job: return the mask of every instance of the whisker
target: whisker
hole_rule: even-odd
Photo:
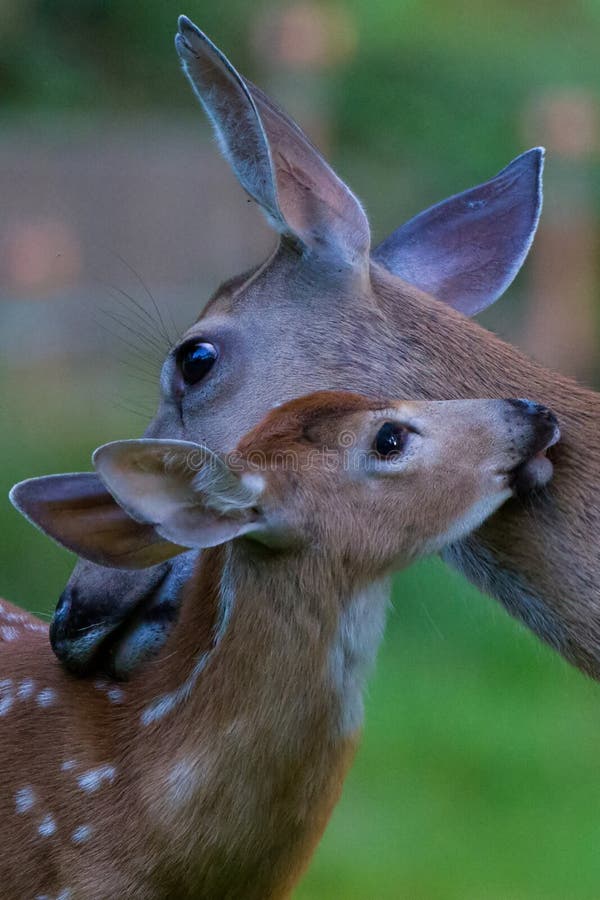
[[[151,328],[151,334],[155,337],[160,337],[162,352],[170,350],[172,342],[166,340],[166,336],[162,334],[160,324],[154,315],[130,294],[118,286],[110,285],[106,286],[111,292],[113,299],[121,304],[120,309],[122,309],[122,299],[126,300],[131,305],[127,307],[127,311],[136,317],[144,327],[146,329]]]
[[[122,314],[123,305],[119,302],[123,299],[132,305],[126,309],[131,315],[135,316],[141,330],[140,333],[152,339],[158,346],[163,357],[171,350],[173,343],[168,335],[164,334],[159,320],[142,304],[127,292],[117,285],[106,282],[101,279],[96,279],[96,283],[100,285],[107,290],[112,300],[120,303],[119,310]]]
[[[151,416],[120,401],[115,399],[110,401],[113,407],[121,409],[126,412],[135,416],[142,419],[147,422]]]
[[[122,327],[137,338],[142,341],[150,348],[158,352],[162,353],[163,349],[159,342],[154,338],[136,329],[124,318],[106,309],[100,308],[98,311]]]
[[[163,333],[172,347],[174,342],[170,336],[161,313],[160,309],[156,300],[142,277],[129,262],[122,257],[117,251],[112,251],[117,257],[137,279],[149,298],[156,312],[162,327]]]
[[[142,367],[135,364],[135,362],[121,357],[113,353],[108,353],[109,358],[118,363],[125,368],[127,377],[130,377],[133,373],[136,377],[139,376],[145,378],[149,384],[156,388],[159,386],[159,378],[157,377],[157,373]]]
[[[96,319],[96,324],[105,331],[105,333],[118,340],[127,347],[130,352],[136,357],[138,362],[148,364],[152,364],[155,360],[149,360],[149,358],[140,351],[139,347],[128,340],[120,334],[109,328],[102,322]]]

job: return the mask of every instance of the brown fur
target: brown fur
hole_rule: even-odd
[[[11,900],[70,891],[69,900],[200,898],[207,900],[274,900],[287,897],[304,870],[332,812],[356,747],[360,728],[360,694],[343,686],[347,671],[354,685],[356,659],[371,618],[384,615],[367,605],[365,620],[344,619],[358,594],[396,565],[404,565],[462,520],[481,500],[496,506],[509,495],[507,471],[528,456],[537,433],[536,418],[503,401],[386,404],[355,395],[322,392],[272,411],[241,443],[237,453],[244,465],[258,452],[269,461],[259,502],[264,517],[283,515],[294,538],[273,551],[254,540],[236,540],[205,552],[185,589],[182,614],[160,657],[146,665],[128,685],[73,679],[58,666],[35,619],[6,604],[0,611],[8,639],[0,649],[0,720],[5,746],[0,763],[0,821],[4,822],[0,860],[1,897]],[[323,467],[325,448],[340,446],[342,434],[354,434],[357,449],[369,450],[381,423],[390,419],[418,421],[422,430],[400,476],[392,469],[377,477],[371,470]],[[297,453],[298,471],[275,466],[278,451]],[[231,618],[219,637],[220,617],[227,606]],[[91,541],[112,540],[109,530],[99,536],[91,525]],[[345,637],[350,632],[350,646],[340,644],[340,626]],[[85,840],[76,841],[82,827],[91,829]],[[141,454],[148,445],[137,443],[131,454]],[[366,661],[377,648],[370,640]],[[194,677],[199,659],[205,667]]]

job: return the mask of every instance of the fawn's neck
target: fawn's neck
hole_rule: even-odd
[[[362,719],[363,685],[382,636],[389,585],[385,583],[363,589],[335,584],[325,564],[318,559],[248,559],[247,551],[235,543],[203,554],[199,570],[188,587],[179,621],[150,680],[147,675],[139,737],[156,743],[151,790],[154,818],[165,826],[165,839],[180,841],[189,866],[204,865],[206,834],[212,834],[210,855],[226,852],[244,872],[265,855],[258,847],[266,847],[273,871],[280,865],[284,841],[287,854],[313,845],[321,833],[338,795],[358,738]]]

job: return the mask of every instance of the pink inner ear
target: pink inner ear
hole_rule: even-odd
[[[421,213],[399,228],[376,248],[372,257],[401,278],[468,315],[473,315],[492,304],[509,286],[524,262],[536,231],[542,206],[542,177],[544,154],[542,148],[534,148],[518,157],[490,181],[443,201]]]
[[[124,568],[142,568],[160,563],[185,550],[167,542],[157,533],[152,525],[141,525],[129,517],[106,490],[97,476],[92,473],[76,473],[31,479],[15,486],[11,493],[11,499],[16,508],[37,527],[60,544],[84,558],[101,565]]]

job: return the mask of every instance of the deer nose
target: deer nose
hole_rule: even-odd
[[[525,416],[534,419],[536,425],[557,429],[558,427],[558,420],[554,413],[546,406],[537,402],[524,398],[507,398],[505,402],[509,404],[520,412]]]
[[[90,655],[102,637],[106,636],[116,626],[111,622],[107,624],[97,623],[94,618],[89,616],[85,607],[78,604],[78,593],[76,588],[71,588],[67,586],[60,596],[54,615],[50,624],[50,643],[55,653],[69,670],[83,674]]]
[[[554,413],[545,405],[535,402],[525,398],[507,398],[505,402],[518,409],[526,415],[530,415],[536,417],[541,422],[549,426],[558,427],[558,420]]]
[[[532,456],[547,449],[555,444],[561,438],[558,420],[554,413],[544,405],[525,398],[508,398],[504,401],[516,412],[522,424],[526,426],[523,436],[527,435],[526,446],[522,448]]]

